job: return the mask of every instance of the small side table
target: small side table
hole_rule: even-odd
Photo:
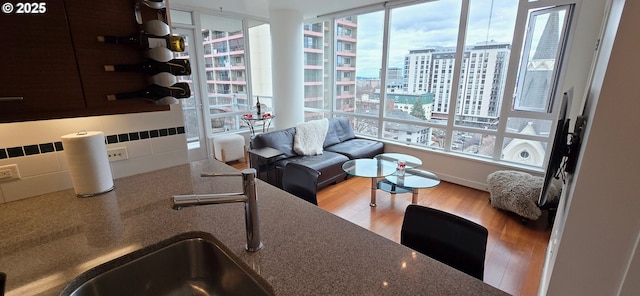
[[[284,153],[276,149],[268,147],[263,148],[253,149],[249,150],[250,158],[250,166],[256,169],[258,178],[269,183],[269,184],[276,185],[274,180],[276,176],[272,176],[272,173],[275,169],[273,164],[277,159],[280,156],[284,155]],[[255,158],[253,157],[255,154]]]
[[[276,116],[271,113],[258,114],[248,113],[249,114],[244,114],[241,118],[248,126],[250,130],[250,134],[252,137],[255,136],[255,124],[258,122],[262,122],[262,132],[264,133],[268,131],[270,127],[272,119]]]

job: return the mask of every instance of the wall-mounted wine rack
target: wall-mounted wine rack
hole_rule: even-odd
[[[188,59],[175,59],[172,52],[183,52],[185,48],[185,42],[182,36],[172,34],[167,21],[167,15],[166,4],[164,0],[135,0],[134,5],[134,13],[131,19],[138,24],[139,31],[127,36],[114,36],[110,35],[98,36],[98,41],[106,43],[130,45],[140,50],[144,58],[144,62],[132,64],[126,64],[104,65],[105,72],[139,72],[147,75],[148,85],[144,88],[131,91],[120,91],[114,94],[107,95],[107,100],[112,101],[130,99],[145,99],[157,104],[173,104],[178,103],[178,99],[182,99],[190,97],[191,92],[188,84],[183,82],[177,82],[177,76],[191,75],[191,67]]]

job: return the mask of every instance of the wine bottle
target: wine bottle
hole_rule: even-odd
[[[149,83],[154,84],[165,87],[168,87],[173,85],[177,83],[177,77],[167,72],[163,72],[149,77],[148,79]]]
[[[142,31],[125,37],[113,36],[98,36],[98,41],[101,42],[119,44],[132,44],[144,49],[147,49],[157,47],[165,47],[177,52],[183,52],[185,49],[185,43],[183,37],[176,35],[157,36]]]
[[[257,110],[257,115],[260,116],[261,114],[261,105],[259,100],[259,96],[257,96],[256,106]]]
[[[141,26],[143,27],[143,31],[149,34],[157,36],[165,36],[170,34],[170,29],[169,25],[159,20],[151,20],[146,22]]]
[[[150,8],[158,10],[163,9],[166,7],[165,1],[163,0],[142,0],[141,2],[143,3]]]
[[[137,64],[104,65],[105,71],[117,71],[140,72],[146,73],[152,75],[159,74],[157,73],[167,72],[177,76],[186,75],[190,75],[191,73],[190,63],[188,59],[173,59],[167,62],[160,62],[153,60],[149,59],[143,63]]]
[[[167,62],[174,58],[173,53],[170,49],[169,49],[165,47],[155,47],[145,51],[144,54],[147,58],[160,62]]]
[[[180,82],[168,87],[164,87],[154,84],[149,85],[148,87],[144,89],[139,91],[120,93],[112,95],[108,95],[107,98],[110,101],[126,99],[130,99],[143,98],[153,101],[158,101],[168,97],[172,97],[177,99],[181,99],[190,97],[190,89],[188,83]]]

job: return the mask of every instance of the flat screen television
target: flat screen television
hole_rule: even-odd
[[[548,206],[547,203],[550,198],[549,193],[554,179],[558,179],[564,176],[563,164],[568,153],[568,147],[569,127],[570,119],[568,117],[569,108],[568,108],[571,91],[563,93],[563,95],[555,133],[548,163],[546,169],[543,184],[540,195],[538,199],[538,206],[543,207]]]
[[[568,116],[570,102],[572,95],[572,89],[563,94],[559,116],[548,163],[545,173],[543,185],[538,201],[538,206],[542,208],[547,208],[555,206],[548,203],[551,196],[549,196],[550,189],[555,180],[562,179],[563,187],[567,175],[574,172],[581,146],[581,140],[583,137],[587,119],[584,115],[584,108],[583,115],[577,116],[573,131],[569,131],[570,125],[570,120]]]

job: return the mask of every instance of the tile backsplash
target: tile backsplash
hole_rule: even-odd
[[[0,166],[16,164],[21,178],[17,180],[0,181],[0,203],[17,200],[48,193],[72,188],[66,157],[60,137],[83,130],[90,131],[102,131],[105,135],[105,145],[109,148],[127,147],[128,159],[110,163],[113,177],[118,178],[182,164],[188,162],[185,130],[180,105],[172,105],[170,111],[76,118],[0,124]]]
[[[105,135],[105,144],[114,144],[160,137],[176,135],[185,133],[185,128],[183,126],[179,127],[166,128],[142,131],[126,133],[115,135]],[[4,148],[0,147],[0,159],[13,158],[32,155],[48,153],[56,151],[63,151],[64,149],[61,141],[50,143],[45,143],[28,145],[24,146]]]

